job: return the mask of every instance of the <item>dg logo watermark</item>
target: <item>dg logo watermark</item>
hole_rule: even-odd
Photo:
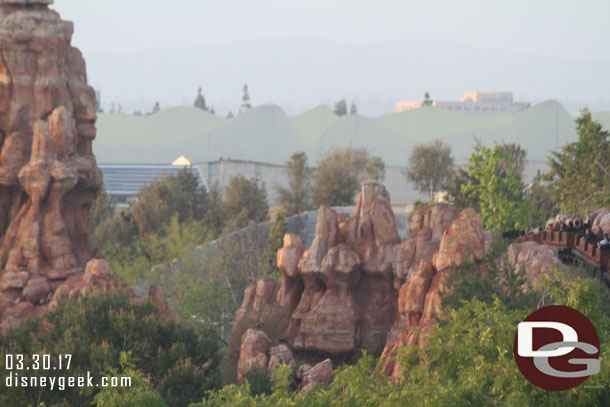
[[[531,383],[545,390],[556,391],[567,390],[582,384],[589,376],[600,372],[600,365],[599,356],[600,352],[599,339],[595,328],[588,318],[578,311],[569,307],[554,305],[543,307],[530,314],[523,322],[519,323],[513,346],[514,356],[518,367],[521,372]]]

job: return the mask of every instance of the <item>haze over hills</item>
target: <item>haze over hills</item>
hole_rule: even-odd
[[[283,164],[295,151],[306,151],[312,161],[331,147],[349,145],[368,148],[372,154],[382,157],[388,165],[403,166],[407,164],[407,160],[413,145],[440,138],[451,146],[457,163],[464,163],[471,153],[477,137],[485,146],[497,142],[517,142],[528,151],[528,159],[532,161],[545,161],[549,152],[576,138],[573,118],[562,105],[552,100],[535,105],[515,115],[469,116],[433,107],[370,118],[358,115],[338,117],[326,106],[320,106],[292,119],[279,106],[269,105],[256,107],[232,119],[222,118],[193,107],[178,107],[163,110],[159,113],[147,116],[100,114],[97,122],[98,136],[94,143],[94,151],[101,164],[169,164],[182,154],[193,162],[215,161],[220,157]],[[594,118],[600,120],[606,127],[610,127],[610,112],[593,113]]]
[[[610,102],[606,95],[610,95],[610,82],[601,80],[610,69],[610,62],[594,54],[587,58],[565,58],[527,54],[499,49],[484,49],[457,44],[448,41],[424,40],[385,41],[353,44],[316,38],[278,38],[271,40],[250,41],[246,40],[194,46],[143,49],[129,53],[109,52],[86,54],[90,80],[101,93],[102,106],[107,110],[111,103],[121,103],[124,111],[150,111],[155,101],[160,101],[162,107],[192,104],[198,86],[202,86],[208,104],[223,116],[230,110],[235,113],[241,101],[241,87],[248,82],[254,105],[277,103],[290,115],[299,114],[320,104],[330,104],[343,97],[356,101],[359,112],[367,116],[376,116],[392,112],[396,100],[419,100],[427,90],[435,100],[456,100],[466,90],[511,90],[517,101],[540,102],[550,98],[561,101],[573,116],[587,104],[591,110],[609,110]]]

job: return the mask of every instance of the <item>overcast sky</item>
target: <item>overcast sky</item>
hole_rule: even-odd
[[[175,89],[185,95],[160,88],[156,97],[168,104],[178,104],[194,99],[192,88],[203,84],[207,98],[226,108],[239,104],[239,89],[244,82],[250,82],[254,104],[274,102],[298,110],[322,102],[346,96],[365,103],[388,105],[388,99],[419,97],[422,89],[433,89],[443,98],[459,98],[458,90],[479,90],[491,86],[498,90],[513,90],[518,95],[534,100],[554,98],[567,102],[602,104],[610,100],[610,77],[605,69],[586,71],[588,65],[610,66],[610,0],[513,0],[507,1],[471,0],[452,1],[362,0],[218,0],[214,1],[194,0],[55,0],[53,7],[66,19],[75,22],[74,45],[81,49],[87,60],[91,82],[102,91],[102,99],[108,104],[111,100],[127,104],[148,103],[155,98],[147,88],[146,78],[156,77],[165,81],[171,68],[163,62],[162,54],[201,65],[207,74],[203,77],[178,76]],[[316,83],[304,82],[286,87],[265,76],[265,67],[273,68],[282,58],[281,49],[292,42],[305,58],[316,53],[315,47],[326,47],[326,52],[317,56],[333,59],[333,54],[348,50],[344,61],[311,61],[311,64],[328,66],[328,71],[319,65]],[[574,66],[563,73],[578,79],[578,86],[557,88],[554,83],[531,85],[547,81],[542,71],[533,69],[538,77],[533,79],[521,68],[510,81],[476,83],[477,71],[486,69],[485,75],[491,75],[502,66],[502,54],[521,61],[531,58],[551,70],[553,64]],[[403,82],[381,68],[375,82],[368,79],[376,71],[369,66],[361,70],[357,61],[370,66],[371,49],[386,50],[377,55],[379,65],[404,64],[411,81]],[[421,55],[420,43],[435,58],[426,62],[446,69],[427,76],[417,69],[409,71],[406,65],[417,66],[420,61],[394,55],[415,48],[414,55]],[[463,63],[452,70],[452,59],[442,57],[448,48],[489,56],[489,64],[467,67]],[[140,80],[122,77],[135,71],[116,69],[116,65],[134,64],[134,58],[148,58],[147,70],[152,70]],[[340,71],[359,72],[362,82],[342,82]],[[300,63],[290,64],[282,63],[297,78],[308,68]],[[250,56],[235,67],[235,53],[243,53],[245,43],[251,51]],[[438,86],[438,75],[449,77],[453,86]],[[214,60],[193,53],[206,53],[226,48],[226,59],[221,51],[213,53]],[[226,75],[228,69],[240,72]],[[415,82],[422,85],[406,86]]]

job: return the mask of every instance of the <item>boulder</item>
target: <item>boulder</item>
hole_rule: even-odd
[[[255,367],[266,368],[268,364],[268,354],[271,347],[271,341],[265,333],[259,330],[252,329],[248,329],[242,337],[240,351],[240,356],[238,362],[237,377],[239,381],[243,380],[245,373]]]
[[[558,256],[558,249],[553,246],[530,241],[526,242],[517,242],[511,243],[508,247],[508,262],[518,270],[523,269],[530,282],[536,283],[542,274],[547,274],[556,269],[564,269],[565,266]]]
[[[302,381],[302,380],[304,376],[312,367],[310,364],[304,363],[306,364],[301,365],[298,367],[295,375],[297,379]]]
[[[29,280],[27,285],[24,289],[22,294],[25,301],[35,304],[47,298],[47,297],[51,292],[51,288],[46,277],[36,277]]]
[[[267,368],[270,375],[274,373],[276,368],[281,364],[288,366],[295,374],[296,370],[296,362],[294,356],[292,352],[287,345],[283,344],[279,344],[281,345],[271,347],[269,350],[269,360]]]
[[[301,382],[302,392],[308,392],[313,385],[317,384],[330,385],[334,379],[333,368],[332,363],[330,359],[325,359],[325,360],[316,364],[312,367],[303,373],[303,377]]]
[[[0,278],[0,291],[4,291],[12,289],[23,289],[26,285],[30,276],[28,272],[24,271],[5,271]]]

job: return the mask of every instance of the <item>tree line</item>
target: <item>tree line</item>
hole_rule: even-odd
[[[465,167],[455,167],[450,147],[438,141],[414,147],[404,176],[432,201],[439,191],[444,191],[448,201],[459,207],[472,207],[481,215],[487,230],[502,231],[542,226],[545,221],[559,212],[587,216],[597,209],[610,205],[610,133],[592,119],[588,111],[584,110],[576,120],[578,139],[551,153],[548,159],[549,172],[537,174],[532,183],[526,185],[523,178],[527,152],[517,144],[495,144],[490,147],[477,144]]]

